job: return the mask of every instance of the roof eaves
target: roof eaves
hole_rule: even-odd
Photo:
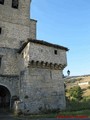
[[[41,40],[32,39],[28,38],[26,42],[24,42],[20,49],[19,48],[18,53],[21,53],[22,51],[26,46],[29,42],[35,43],[48,46],[51,47],[57,48],[60,49],[67,51],[69,51],[69,49],[65,47],[55,44],[54,44]]]

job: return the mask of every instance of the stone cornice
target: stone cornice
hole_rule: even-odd
[[[38,68],[49,69],[62,70],[66,67],[66,64],[59,64],[55,63],[54,65],[54,63],[50,63],[42,61],[40,62],[41,61],[37,61],[31,60],[33,61],[29,61],[28,66],[29,67]]]

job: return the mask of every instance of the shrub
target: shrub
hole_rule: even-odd
[[[74,111],[85,110],[86,108],[86,110],[89,109],[90,109],[90,101],[76,101],[72,100],[68,102],[67,105],[67,110],[70,111]]]
[[[83,93],[81,88],[79,87],[81,86],[74,86],[74,87],[69,89],[69,91],[68,91],[71,98],[75,100],[81,100],[82,98],[82,93]]]

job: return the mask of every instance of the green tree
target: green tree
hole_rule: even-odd
[[[81,87],[79,86],[74,86],[74,87],[69,89],[69,93],[70,97],[74,99],[81,100],[82,98],[82,92],[83,94]]]

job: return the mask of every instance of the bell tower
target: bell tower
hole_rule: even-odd
[[[21,42],[26,40],[28,38],[32,38],[32,36],[36,36],[31,34],[35,34],[36,30],[35,31],[36,25],[36,21],[31,19],[30,18],[30,10],[31,0],[0,0],[0,47],[18,48],[19,48],[21,43]],[[33,28],[35,30],[30,30]]]

